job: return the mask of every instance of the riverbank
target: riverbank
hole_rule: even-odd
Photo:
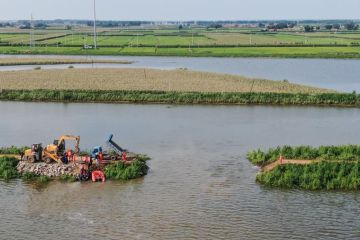
[[[275,93],[209,93],[187,92],[146,91],[108,91],[64,90],[2,90],[0,93],[0,101],[13,101],[36,102],[64,102],[85,103],[89,102],[94,103],[148,103],[171,104],[193,104],[248,105],[287,105],[310,106],[323,106],[346,107],[360,107],[360,95],[354,94],[328,93],[309,94]]]
[[[71,64],[91,64],[95,63],[116,64],[129,64],[133,63],[131,61],[117,60],[112,60],[92,59],[60,58],[33,58],[11,57],[7,57],[5,58],[0,58],[0,66],[9,66],[30,65],[50,65]]]
[[[195,46],[190,48],[172,47],[105,47],[97,49],[83,49],[80,47],[53,47],[49,46],[45,47],[37,47],[33,49],[26,46],[0,46],[0,54],[18,55],[21,54],[48,55],[96,55],[100,56],[104,55],[115,56],[164,56],[199,57],[258,57],[281,58],[318,58],[341,59],[360,59],[360,48],[356,46],[320,46],[292,47],[286,46],[270,47],[264,46],[260,47],[256,46],[230,47],[204,47],[198,48]]]
[[[360,146],[354,145],[346,145],[344,146],[322,146],[318,148],[314,148],[309,146],[292,147],[288,146],[274,148],[267,151],[256,150],[248,153],[247,157],[254,165],[261,166],[262,171],[256,176],[256,181],[265,186],[280,188],[298,188],[310,190],[360,190]]]

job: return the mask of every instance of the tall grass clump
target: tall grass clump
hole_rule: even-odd
[[[299,147],[286,146],[271,148],[267,151],[263,151],[259,150],[251,151],[247,154],[247,158],[255,165],[259,166],[268,164],[275,161],[279,159],[280,155],[284,156],[284,158],[289,159],[314,160],[341,161],[360,161],[360,145],[343,145],[341,146],[321,146],[316,148],[309,146],[297,146]]]
[[[308,165],[281,165],[271,171],[258,174],[256,180],[260,183],[269,187],[286,188],[297,188],[309,190],[360,190],[360,161],[354,162],[321,162]]]
[[[0,157],[0,179],[4,180],[8,180],[13,179],[18,177],[19,175],[16,168],[17,164],[17,160],[14,158],[4,157]]]
[[[122,163],[124,162],[120,162],[113,164],[109,165],[105,168],[105,172],[106,176],[108,179],[117,180],[126,180],[135,179],[143,176],[147,174],[148,170],[148,166],[147,166],[145,161],[141,160],[136,160],[129,165]]]

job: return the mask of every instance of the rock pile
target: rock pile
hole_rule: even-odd
[[[66,174],[69,175],[76,176],[78,173],[78,168],[77,164],[71,163],[73,164],[61,165],[56,163],[52,164],[47,164],[42,162],[38,163],[31,163],[23,161],[20,161],[17,166],[17,169],[19,173],[27,173],[25,172],[33,173],[37,175],[42,175],[50,177],[59,177]]]

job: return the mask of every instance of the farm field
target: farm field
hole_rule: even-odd
[[[34,30],[32,37],[29,30],[25,30],[0,28],[0,54],[40,53],[45,54],[83,54],[106,55],[141,55],[164,56],[214,56],[249,57],[276,57],[341,58],[360,58],[360,31],[341,31],[337,32],[327,31],[305,33],[300,31],[261,32],[259,28],[242,29],[230,28],[218,29],[194,28],[180,30],[176,28],[151,28],[147,29],[131,28],[99,28],[97,40],[99,49],[83,49],[83,46],[93,46],[93,37],[90,28],[77,28],[70,30]],[[32,38],[35,46],[29,47]]]
[[[31,48],[27,46],[0,46],[0,54],[33,54],[56,55],[92,55],[141,56],[173,56],[196,57],[265,57],[288,58],[328,58],[351,59],[356,59],[360,58],[360,47],[348,47],[344,46],[330,47],[216,47],[190,48],[168,47],[161,48],[151,47],[112,47],[100,48],[96,50],[90,49],[84,49],[80,47],[56,47],[52,46]]]

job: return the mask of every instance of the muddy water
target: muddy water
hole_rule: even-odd
[[[29,185],[20,181],[0,182],[0,239],[222,239],[360,239],[360,193],[350,192],[314,192],[295,190],[275,190],[258,186],[255,182],[256,169],[246,161],[246,152],[251,149],[268,147],[283,144],[360,144],[359,109],[350,109],[298,107],[188,106],[142,105],[18,103],[0,102],[0,145],[19,145],[40,142],[46,143],[64,133],[81,135],[81,145],[84,150],[103,143],[109,134],[113,133],[116,141],[124,147],[137,152],[146,153],[152,157],[150,174],[143,179],[127,182],[109,182],[105,184],[77,183],[65,184],[53,182],[46,186]]]
[[[131,65],[125,64],[87,64],[83,65],[77,64],[73,64],[77,68],[91,68],[95,67],[108,68],[123,68],[136,67],[168,69],[185,68],[192,70],[239,75],[257,78],[261,78],[273,80],[287,80],[294,83],[304,84],[312,86],[334,89],[349,92],[355,91],[360,92],[360,83],[359,79],[360,71],[360,60],[319,59],[282,59],[260,58],[202,58],[180,57],[143,57],[121,56],[76,56],[76,58],[112,60],[127,60],[135,62]],[[0,71],[15,70],[30,70],[36,66],[10,66],[0,67]],[[69,56],[34,56],[18,55],[16,56],[10,56],[20,58],[25,57],[30,58],[43,57],[69,58]],[[68,68],[69,65],[52,65],[48,66],[42,66],[43,69],[51,69],[55,68],[62,69]],[[0,58],[9,57],[8,55],[0,55]]]

